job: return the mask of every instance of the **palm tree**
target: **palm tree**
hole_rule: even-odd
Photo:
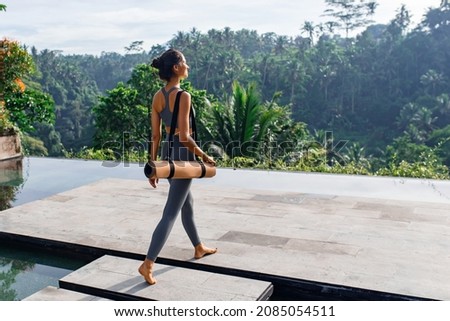
[[[313,22],[309,21],[305,21],[303,26],[301,30],[307,34],[309,38],[309,42],[311,47],[314,45],[314,41],[315,31],[316,27],[314,26]]]
[[[230,27],[225,27],[223,33],[223,35],[226,47],[229,49],[231,49],[233,46],[234,32],[232,31]]]
[[[419,128],[423,129],[426,133],[429,133],[435,128],[434,123],[436,122],[437,118],[438,117],[433,117],[432,111],[425,107],[422,107],[419,111],[417,115],[416,122]]]
[[[344,30],[346,34],[347,39],[349,35],[349,32],[353,30],[365,26],[373,21],[367,18],[373,15],[378,5],[377,1],[372,1],[362,0],[358,1],[338,0],[325,0],[327,6],[331,7],[325,10],[323,16],[330,16],[337,20],[335,25]]]
[[[188,49],[192,50],[193,54],[193,58],[194,70],[199,71],[199,54],[201,50],[202,45],[201,44],[201,40],[202,36],[200,32],[194,27],[195,28],[192,28],[188,36],[190,42],[189,43],[190,48]],[[196,76],[193,80],[194,83],[198,84],[200,79],[198,72]]]
[[[410,137],[413,141],[417,143],[421,143],[425,141],[428,137],[429,133],[431,133],[435,127],[434,123],[435,123],[438,117],[433,117],[432,111],[425,107],[421,107],[413,103],[409,103],[403,108],[398,119],[398,123],[404,128],[404,133]]]
[[[420,77],[420,82],[425,86],[427,93],[431,88],[431,92],[429,94],[434,95],[432,96],[436,95],[436,89],[437,89],[439,85],[443,84],[445,80],[445,76],[441,73],[438,73],[436,70],[430,69],[425,74]]]
[[[317,77],[320,81],[321,87],[324,92],[324,101],[327,103],[329,100],[329,88],[331,84],[339,74],[339,70],[344,64],[345,60],[345,56],[341,47],[340,47],[334,42],[325,42],[319,41],[317,46],[316,57],[315,55],[316,62],[315,62],[318,73]]]
[[[276,38],[276,34],[273,32],[268,32],[270,33],[266,33],[261,36],[261,41],[262,51],[266,53],[271,51],[270,50],[275,46]]]
[[[400,29],[402,33],[403,35],[410,24],[411,23],[411,19],[410,14],[405,5],[403,4],[398,11],[395,20],[394,20]]]
[[[411,122],[412,122],[416,119],[420,108],[417,104],[413,103],[409,103],[405,105],[404,105],[401,110],[399,115],[397,118],[396,122],[400,129],[403,130],[407,128]]]
[[[236,138],[238,138],[239,142],[243,143],[251,141],[254,137],[256,127],[261,110],[261,104],[257,95],[256,86],[253,82],[245,89],[235,81],[233,84],[233,106]]]
[[[343,158],[357,165],[362,165],[367,166],[369,162],[365,155],[365,148],[360,145],[360,144],[356,142],[346,147],[347,154]]]
[[[450,115],[450,96],[447,94],[441,94],[436,98],[437,104],[436,108],[440,114],[445,115]]]
[[[285,36],[277,36],[275,46],[275,52],[277,55],[281,55],[287,51],[286,46],[288,43],[288,38]]]
[[[182,51],[183,51],[190,46],[190,35],[191,34],[180,31],[179,30],[171,42],[171,46],[177,48]]]
[[[227,105],[216,105],[213,110],[214,124],[209,131],[209,138],[214,141],[214,149],[220,150],[229,157],[243,156],[256,157],[263,146],[262,145],[269,140],[270,136],[275,134],[274,130],[278,120],[284,118],[289,109],[276,105],[275,100],[279,97],[275,93],[274,98],[270,103],[262,103],[258,94],[255,83],[251,83],[245,88],[235,81],[232,87],[232,96]]]

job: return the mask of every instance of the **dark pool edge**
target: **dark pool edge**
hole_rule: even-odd
[[[433,299],[400,294],[346,286],[276,275],[209,265],[160,257],[157,259],[157,263],[227,275],[241,277],[270,282],[274,285],[274,292],[272,300],[279,301],[398,301],[437,301]],[[104,255],[109,255],[139,260],[143,260],[145,255],[135,253],[89,246],[34,237],[16,234],[12,233],[0,232],[0,241],[30,249],[35,248],[43,251],[47,251],[54,255],[77,259],[88,263]]]

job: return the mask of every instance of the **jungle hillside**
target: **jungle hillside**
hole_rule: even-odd
[[[408,7],[400,6],[388,25],[373,24],[371,18],[377,7],[376,1],[353,1],[326,0],[329,9],[324,14],[330,21],[316,25],[309,21],[299,22],[298,37],[289,37],[272,33],[259,34],[253,30],[212,29],[202,33],[194,27],[187,31],[180,31],[165,43],[148,46],[138,39],[125,48],[124,54],[105,52],[99,55],[66,55],[61,52],[20,44],[15,52],[26,51],[29,66],[14,78],[15,87],[4,86],[4,112],[21,134],[24,147],[28,155],[145,162],[147,158],[149,115],[152,97],[163,84],[150,64],[153,59],[170,47],[183,51],[190,68],[189,77],[181,86],[190,92],[196,112],[199,142],[223,166],[368,175],[381,175],[449,179],[450,153],[450,2],[443,0],[439,7],[427,9],[419,25],[412,27]],[[7,57],[12,44],[5,39],[2,53]]]

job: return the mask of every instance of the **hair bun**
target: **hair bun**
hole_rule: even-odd
[[[151,66],[155,68],[160,69],[161,67],[161,60],[160,58],[157,58],[153,59]]]

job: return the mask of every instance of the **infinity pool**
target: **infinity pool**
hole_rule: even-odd
[[[53,195],[65,191],[106,178],[145,179],[143,172],[143,167],[136,163],[129,164],[86,160],[30,157],[22,159],[22,181],[19,186],[11,205],[15,206]],[[17,178],[14,182],[19,183],[20,179]]]

